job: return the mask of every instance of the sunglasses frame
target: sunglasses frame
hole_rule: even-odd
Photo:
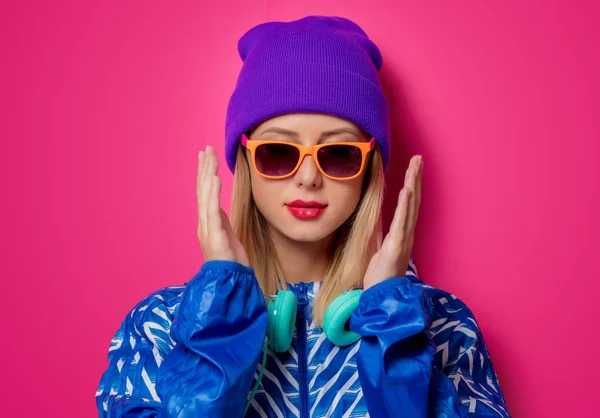
[[[252,157],[252,161],[255,171],[265,178],[272,179],[284,179],[293,176],[297,171],[301,165],[305,157],[309,155],[313,157],[314,162],[321,174],[332,180],[351,180],[361,175],[365,168],[367,156],[375,147],[376,141],[373,136],[369,142],[339,142],[320,144],[308,146],[292,142],[267,140],[254,140],[248,139],[246,135],[242,134],[241,144],[249,150]],[[360,149],[362,158],[360,169],[356,174],[350,177],[335,177],[327,174],[322,168],[318,160],[317,154],[320,149],[334,145],[349,145],[354,146]],[[283,144],[295,147],[299,150],[300,154],[297,164],[290,173],[280,176],[273,176],[264,174],[258,170],[256,163],[255,152],[258,146],[265,144]]]

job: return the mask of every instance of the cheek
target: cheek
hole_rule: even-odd
[[[251,177],[252,191],[252,195],[256,205],[261,213],[266,217],[280,206],[282,205],[282,200],[278,197],[282,196],[283,188],[283,181],[275,181],[264,178],[254,172]]]
[[[341,218],[341,222],[344,222],[352,213],[356,208],[361,196],[362,182],[359,178],[342,183],[335,183],[331,185],[329,197],[330,206],[335,209],[336,214]]]

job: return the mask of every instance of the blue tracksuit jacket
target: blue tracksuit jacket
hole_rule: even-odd
[[[350,320],[350,329],[363,337],[348,347],[335,347],[310,319],[311,303],[320,286],[320,282],[289,284],[299,299],[296,331],[290,349],[282,355],[269,351],[264,375],[246,417],[401,417],[414,418],[437,417],[509,417],[509,412],[481,331],[470,309],[452,294],[425,284],[419,279],[412,255],[406,276],[391,278],[366,290]],[[242,417],[245,404],[258,377],[268,316],[265,302],[252,268],[231,261],[207,261],[190,281],[181,286],[170,286],[149,295],[131,310],[112,339],[108,356],[109,364],[102,376],[96,395],[99,417]]]

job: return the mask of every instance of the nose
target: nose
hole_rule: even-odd
[[[314,160],[312,156],[306,155],[303,160],[300,166],[294,176],[294,181],[297,187],[317,188],[320,187],[322,183],[322,175],[318,169]]]

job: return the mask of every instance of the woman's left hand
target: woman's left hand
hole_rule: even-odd
[[[393,277],[401,277],[405,276],[409,263],[414,241],[414,234],[421,198],[421,183],[423,163],[421,156],[417,155],[412,157],[405,175],[404,186],[400,193],[399,199],[389,231],[384,240],[381,249],[373,255],[366,272],[363,284],[364,290],[381,282]]]

